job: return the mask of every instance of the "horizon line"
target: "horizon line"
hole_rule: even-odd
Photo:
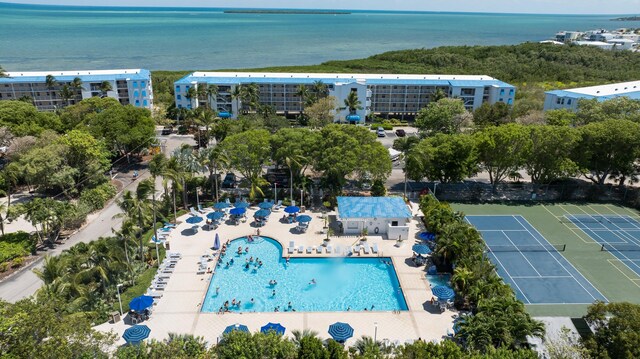
[[[527,12],[502,12],[476,11],[472,12],[460,11],[415,10],[398,10],[376,9],[368,9],[326,8],[322,9],[318,8],[285,8],[273,7],[269,8],[247,7],[226,7],[180,6],[157,6],[159,7],[149,6],[95,5],[75,5],[41,4],[19,3],[0,1],[0,5],[8,5],[22,7],[41,7],[64,8],[83,8],[106,9],[120,9],[124,10],[133,9],[164,10],[174,10],[178,9],[191,10],[263,10],[286,11],[316,11],[320,12],[341,11],[345,11],[364,12],[368,11],[375,12],[400,13],[462,14],[489,14],[512,15],[535,15],[560,16],[640,16],[635,13],[604,14],[598,13],[549,13]]]

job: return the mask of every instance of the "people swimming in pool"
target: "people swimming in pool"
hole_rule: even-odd
[[[276,295],[276,293],[275,288],[272,292],[272,297],[275,297]]]
[[[312,278],[310,282],[309,281],[309,285],[315,285],[317,284],[315,278]]]
[[[249,260],[250,263],[253,263],[254,261],[253,257],[251,256]]]
[[[248,235],[247,239],[247,243],[248,242],[250,243],[254,241],[253,237],[252,235]]]
[[[230,265],[232,265],[234,264],[234,259],[233,258],[229,261]]]
[[[278,283],[277,282],[275,279],[273,279],[269,281],[269,285],[274,286]]]
[[[239,246],[237,252],[237,254],[242,254],[242,248],[243,247]]]
[[[248,253],[249,251],[249,247],[246,247],[245,249],[245,253]]]

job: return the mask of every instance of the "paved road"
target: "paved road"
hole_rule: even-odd
[[[91,215],[88,219],[88,224],[80,230],[63,244],[49,250],[47,255],[56,255],[78,243],[83,242],[87,243],[98,238],[112,235],[112,228],[117,230],[121,227],[122,218],[112,218],[120,212],[115,200],[108,204],[100,213]],[[32,269],[42,267],[42,260],[40,260],[29,267],[0,283],[0,298],[10,302],[14,302],[26,297],[34,294],[42,285],[42,281],[33,273]],[[188,136],[164,136],[160,139],[166,140],[166,152],[168,156],[172,150],[178,147],[183,143],[188,143],[193,144],[193,139]],[[118,177],[125,185],[125,190],[134,190],[142,179],[150,177],[146,170],[140,173],[140,180],[131,181],[130,174],[118,175]]]

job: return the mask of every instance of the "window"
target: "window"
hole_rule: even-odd
[[[143,90],[142,93],[142,97],[147,97],[147,95],[146,90]]]
[[[140,101],[137,99],[135,101],[136,106],[139,106]]]
[[[499,102],[504,102],[504,100],[505,99],[501,98],[500,97]]]
[[[560,104],[561,99],[559,98],[556,99],[556,104]]]
[[[135,82],[133,82],[133,87],[136,88],[138,87],[138,82],[133,81]]]
[[[500,91],[500,95],[504,95],[505,92],[504,89],[501,89]]]
[[[148,101],[146,100],[143,101],[143,106],[147,107],[146,106],[148,105]]]
[[[509,94],[512,95],[514,94],[514,89],[510,89]]]
[[[567,102],[568,105],[571,105],[572,101],[571,99],[568,99]]]
[[[140,84],[141,87],[145,87],[145,81],[141,81]]]
[[[136,89],[134,92],[134,97],[138,97],[138,92]]]
[[[179,100],[181,100],[181,96],[179,93],[177,96],[178,101]]]
[[[398,226],[398,221],[392,221],[391,224],[391,226]]]
[[[351,92],[357,92],[357,88],[351,88]]]
[[[178,86],[180,85],[176,86],[176,92],[179,92],[180,90],[180,86]]]
[[[180,104],[178,104],[178,108],[182,108],[182,105]]]

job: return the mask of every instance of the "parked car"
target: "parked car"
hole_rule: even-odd
[[[406,133],[404,129],[397,129],[395,132],[395,134],[399,137],[405,137],[406,135]]]
[[[174,129],[170,126],[166,126],[162,128],[161,135],[168,135],[172,134],[173,130]]]
[[[380,137],[386,137],[386,133],[384,129],[385,128],[379,127],[378,126],[377,132],[377,136]]]
[[[222,183],[222,188],[236,188],[238,182],[237,178],[235,174],[231,172],[228,172],[225,176],[225,177]]]

